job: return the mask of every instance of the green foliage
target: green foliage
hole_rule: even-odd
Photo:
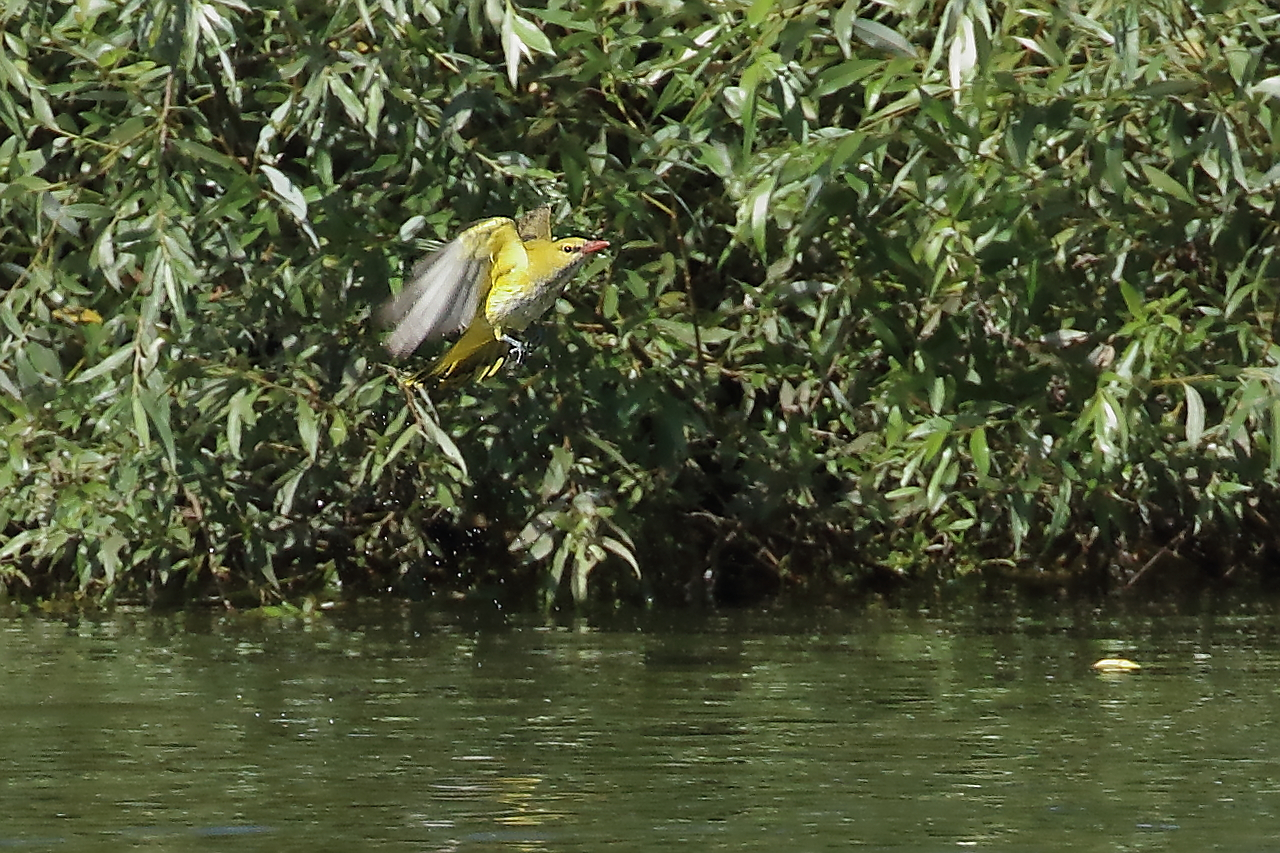
[[[0,58],[0,401],[6,458],[0,466],[0,578],[46,591],[68,588],[99,596],[287,595],[311,589],[477,589],[536,576],[543,595],[687,597],[709,576],[722,598],[883,572],[917,577],[1007,564],[1132,579],[1162,553],[1206,561],[1268,556],[1278,543],[1269,519],[1280,465],[1280,353],[1274,345],[1278,106],[1276,17],[1262,1],[1212,5],[936,2],[581,5],[405,0],[265,9],[214,3],[7,4]],[[618,250],[589,267],[559,303],[533,356],[492,382],[447,395],[399,387],[370,325],[371,310],[426,246],[472,220],[551,202],[566,216],[558,231],[606,236]]]

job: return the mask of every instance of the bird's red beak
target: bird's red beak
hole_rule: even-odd
[[[610,243],[604,240],[589,240],[581,247],[581,253],[585,255],[593,253],[608,248]]]

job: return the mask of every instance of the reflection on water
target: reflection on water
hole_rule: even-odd
[[[402,606],[354,606],[307,623],[209,615],[166,617],[132,614],[70,624],[25,618],[0,621],[0,719],[6,782],[0,807],[0,848],[78,850],[349,850],[376,844],[415,850],[595,851],[606,845],[642,849],[1028,849],[1273,849],[1280,803],[1280,619],[1268,611],[1245,616],[1112,616],[1096,613],[919,615],[888,612],[645,616],[622,625],[560,627],[535,619],[495,620]],[[1099,675],[1089,665],[1105,656],[1128,656],[1144,665],[1138,674]]]

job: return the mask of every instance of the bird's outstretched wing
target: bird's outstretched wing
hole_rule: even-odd
[[[402,291],[379,310],[380,324],[393,329],[385,344],[393,356],[402,357],[412,352],[425,340],[450,334],[464,328],[471,322],[490,283],[490,270],[494,255],[509,241],[522,239],[518,229],[530,230],[540,226],[531,218],[539,212],[534,211],[517,221],[503,217],[495,217],[473,224],[436,252],[416,264]]]

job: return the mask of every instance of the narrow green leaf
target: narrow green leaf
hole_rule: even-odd
[[[242,423],[246,420],[252,421],[253,415],[253,403],[257,396],[256,392],[251,392],[247,389],[241,389],[233,395],[227,407],[227,420],[226,431],[229,451],[233,457],[237,459],[241,458],[241,447]]]
[[[1124,145],[1125,140],[1123,136],[1114,136],[1110,139],[1099,143],[1106,147],[1103,153],[1104,167],[1104,175],[1106,182],[1113,193],[1122,196],[1126,194],[1129,188],[1128,176],[1126,170],[1128,163]]]
[[[27,91],[35,119],[47,128],[58,130],[57,123],[49,103],[40,87],[36,85],[29,85]]]
[[[902,57],[913,59],[919,55],[917,49],[904,37],[892,29],[874,20],[858,17],[852,20],[851,24],[853,33],[864,43],[871,47],[892,53]]]
[[[1029,516],[1031,509],[1030,502],[1024,495],[1015,494],[1010,496],[1009,505],[1009,511],[1010,530],[1013,540],[1015,556],[1020,554],[1024,541],[1031,528]]]
[[[715,174],[723,178],[727,178],[734,174],[733,160],[728,148],[723,141],[713,141],[701,147],[698,162],[709,169]]]
[[[398,456],[415,436],[422,435],[422,431],[414,422],[404,428],[385,456],[380,459],[376,460],[371,475],[371,480],[375,482],[380,478],[383,472]]]
[[[970,434],[969,447],[972,461],[980,479],[988,479],[990,472],[990,457],[985,428],[979,427]]]
[[[552,446],[551,458],[545,471],[540,493],[542,500],[546,501],[557,495],[563,490],[568,478],[568,473],[572,466],[573,456],[572,452],[560,445]]]
[[[1066,525],[1070,517],[1072,506],[1073,485],[1071,479],[1063,479],[1052,498],[1053,513],[1050,522],[1049,533],[1052,537],[1058,535],[1066,530]]]
[[[317,414],[305,397],[298,396],[295,409],[301,441],[312,462],[317,459],[319,434]]]
[[[376,41],[380,41],[377,30],[374,25],[372,16],[365,0],[357,0],[356,5],[357,10],[365,29],[371,38]]]
[[[572,550],[572,543],[567,535],[561,542],[553,558],[551,570],[550,574],[554,585],[557,587],[560,585],[567,562]]]
[[[1270,423],[1271,427],[1269,473],[1274,476],[1280,469],[1280,400],[1274,400],[1270,406]]]
[[[1092,18],[1078,12],[1069,10],[1066,14],[1068,19],[1086,32],[1091,34],[1108,46],[1113,46],[1115,42],[1115,36],[1107,30],[1105,26]]]
[[[543,21],[569,31],[579,31],[593,33],[599,32],[598,18],[592,14],[584,16],[577,7],[569,6],[564,6],[559,8],[530,8],[523,10]]]
[[[131,396],[131,405],[134,423],[135,435],[141,448],[146,449],[150,447],[150,431],[148,425],[147,415],[138,391],[135,387]]]
[[[243,174],[245,169],[238,160],[214,150],[204,145],[187,138],[179,136],[172,139],[172,143],[176,150],[188,157],[215,165],[232,172]]]
[[[1147,312],[1143,298],[1135,288],[1126,280],[1122,279],[1119,283],[1120,290],[1129,312],[1136,320],[1145,317]]]
[[[776,183],[776,174],[770,174],[767,178],[758,184],[752,191],[745,203],[750,234],[756,249],[761,257],[765,257],[767,253],[767,227],[769,220],[770,202]]]
[[[105,141],[110,145],[121,145],[132,142],[148,130],[149,124],[145,119],[136,116],[126,120],[114,128]]]
[[[1156,189],[1162,193],[1173,197],[1189,205],[1194,203],[1192,197],[1185,187],[1166,173],[1149,164],[1143,163],[1141,168],[1149,183]]]
[[[15,178],[0,191],[0,198],[7,198],[24,196],[28,193],[38,193],[52,188],[54,185],[37,175],[22,175]]]
[[[893,501],[898,501],[915,498],[919,495],[922,490],[919,486],[906,486],[887,491],[884,496],[886,500]]]
[[[936,377],[932,385],[929,398],[930,402],[930,408],[935,415],[940,415],[943,411],[946,401],[946,395],[947,389],[945,380],[941,377]]]
[[[459,468],[462,473],[463,479],[469,477],[467,464],[465,460],[457,446],[431,413],[421,406],[416,398],[414,402],[420,424],[426,435],[445,455],[452,462]],[[419,392],[422,399],[426,399],[426,388],[420,387]]]
[[[555,51],[548,37],[531,21],[516,14],[511,15],[511,26],[516,36],[524,46],[530,50],[536,51],[545,55],[554,56]]]
[[[282,516],[287,516],[291,514],[299,486],[307,471],[311,469],[311,462],[303,461],[289,474],[277,492],[275,498],[275,508],[277,513]]]
[[[0,548],[0,561],[9,561],[19,556],[27,549],[34,549],[39,543],[40,538],[46,534],[46,528],[38,527],[22,531],[10,537]]]
[[[125,537],[117,532],[112,532],[102,539],[98,547],[98,558],[103,568],[104,580],[109,585],[114,584],[122,563],[120,556],[120,552],[128,543]]]
[[[542,560],[552,553],[556,543],[554,535],[549,531],[543,533],[536,538],[528,548],[528,552],[531,558],[538,561]]]
[[[328,435],[330,443],[334,448],[340,447],[345,441],[348,435],[348,430],[346,422],[346,418],[342,410],[336,408],[330,412],[329,417]]]
[[[365,128],[370,137],[375,139],[379,137],[381,119],[385,101],[382,87],[376,84],[369,87],[365,97],[366,109]]]
[[[572,581],[572,594],[575,602],[580,602],[585,600],[587,596],[588,580],[590,571],[594,568],[595,562],[589,555],[590,549],[580,549],[575,556],[575,563]]]
[[[271,184],[273,190],[285,204],[290,213],[296,220],[301,221],[305,220],[307,216],[307,203],[303,195],[286,175],[275,167],[261,163],[260,168]]]
[[[328,88],[340,101],[352,122],[356,124],[363,124],[366,118],[366,109],[364,103],[341,76],[335,73],[330,73],[326,80]]]
[[[415,237],[422,229],[426,223],[426,219],[424,215],[419,214],[411,217],[404,222],[400,227],[397,235],[400,241],[407,242]]]
[[[759,26],[768,16],[773,9],[776,0],[753,0],[747,10],[747,22],[752,26]]]
[[[603,287],[600,300],[600,308],[602,316],[611,320],[618,318],[619,293],[616,284],[609,282]]]
[[[146,388],[136,397],[141,399],[142,404],[154,427],[172,467],[176,472],[177,466],[175,441],[170,422],[170,399],[167,393]]]
[[[852,54],[851,40],[853,21],[861,4],[858,0],[845,0],[833,17],[832,30],[843,55],[847,60]]]
[[[615,538],[609,536],[605,536],[600,540],[604,548],[622,558],[631,567],[634,574],[637,578],[641,578],[641,571],[637,560],[631,548]]]
[[[1133,93],[1137,96],[1163,101],[1171,96],[1188,94],[1207,88],[1204,79],[1185,78],[1162,79],[1148,85],[1136,87]]]
[[[517,84],[520,60],[528,53],[529,49],[521,39],[516,30],[515,20],[518,17],[512,4],[507,2],[501,26],[501,38],[508,80],[511,87],[515,88]]]
[[[61,209],[62,216],[73,219],[97,220],[107,218],[114,215],[111,208],[104,205],[92,203],[75,203],[64,205]]]
[[[968,81],[972,79],[978,60],[978,53],[972,17],[964,16],[950,42],[948,53],[948,71],[951,88],[957,92],[963,89]]]
[[[1205,423],[1205,407],[1202,397],[1193,385],[1189,383],[1183,383],[1187,411],[1185,429],[1187,442],[1193,448],[1199,445],[1204,431]]]
[[[113,371],[134,355],[134,344],[127,344],[97,364],[75,377],[73,384],[90,382]]]
[[[1250,92],[1263,95],[1271,98],[1280,99],[1280,75],[1265,78],[1250,86]]]
[[[827,168],[833,172],[839,171],[848,159],[863,154],[863,146],[868,140],[866,134],[857,131],[846,134],[836,146],[827,164]]]
[[[820,73],[814,82],[811,94],[816,98],[822,98],[835,94],[844,93],[851,87],[871,74],[883,71],[883,62],[865,58],[855,58],[834,66],[828,67]]]
[[[930,514],[936,513],[945,502],[947,496],[943,489],[949,477],[949,472],[953,451],[952,447],[947,447],[941,454],[935,469],[926,488],[926,503]]]

